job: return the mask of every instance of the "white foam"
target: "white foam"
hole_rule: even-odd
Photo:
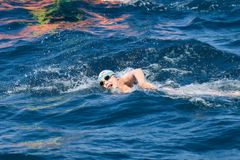
[[[171,57],[166,56],[162,57],[165,58],[163,59],[173,64],[178,62],[179,61],[183,58],[182,56],[178,57],[171,58]],[[173,51],[172,50],[172,52],[173,52]],[[170,54],[171,54],[171,53],[170,52]]]
[[[183,70],[175,68],[164,68],[160,70],[165,71],[179,74],[181,75],[193,73],[191,71]]]
[[[96,86],[96,78],[85,77],[81,79],[80,78],[77,82],[73,82],[69,83],[69,87],[68,85],[69,88],[65,91],[61,91],[61,93],[68,93],[75,92],[91,88],[95,86]]]
[[[152,63],[154,64],[151,64],[147,67],[150,68],[151,68],[155,70],[161,69],[161,65],[156,63]]]
[[[130,67],[127,67],[127,68],[121,71],[119,71],[115,72],[115,73],[117,77],[121,77],[129,72],[133,71],[134,69]]]
[[[203,98],[199,97],[192,97],[194,98],[190,98],[190,101],[195,104],[201,104],[205,106],[211,107],[214,105]]]
[[[163,85],[165,84],[158,85],[159,87],[159,91],[161,91],[170,96],[178,97],[182,97],[187,98],[211,96],[216,97],[235,97],[240,98],[240,81],[236,80],[227,80],[223,79],[225,80],[221,80],[203,83],[202,84],[198,83],[194,83],[187,85],[178,87],[174,87]],[[227,89],[228,87],[228,91]]]
[[[29,87],[29,85],[19,85],[21,86],[17,86],[12,89],[7,91],[6,93],[8,94],[12,94],[21,92],[26,91]]]
[[[61,68],[54,65],[50,66],[48,66],[43,68],[39,68],[34,70],[33,73],[36,74],[40,72],[53,73],[59,73],[61,69]]]
[[[9,94],[13,94],[27,92],[39,93],[46,92],[52,92],[65,93],[74,92],[87,89],[96,86],[96,77],[87,77],[85,73],[83,72],[79,72],[78,70],[82,71],[81,70],[81,66],[83,65],[75,66],[70,66],[62,68],[57,65],[49,65],[51,66],[46,66],[39,68],[34,69],[33,71],[28,74],[25,75],[25,80],[22,82],[18,81],[16,82],[14,87],[10,88],[6,93]],[[73,75],[72,73],[76,72],[77,71],[80,73]],[[38,82],[36,83],[33,81],[37,80]]]

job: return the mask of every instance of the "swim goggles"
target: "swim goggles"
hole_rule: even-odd
[[[104,80],[107,81],[112,77],[108,75],[104,77]],[[104,81],[100,81],[99,85],[100,83],[100,86],[103,86],[105,82]]]

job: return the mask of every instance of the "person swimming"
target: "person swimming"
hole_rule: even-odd
[[[134,85],[138,85],[138,86],[143,89],[156,90],[164,91],[163,92],[169,95],[184,96],[188,97],[203,96],[211,96],[220,97],[224,96],[231,97],[240,97],[240,93],[239,91],[227,92],[221,92],[217,90],[205,90],[202,92],[193,91],[188,89],[189,87],[188,85],[177,88],[175,88],[168,86],[162,86],[161,89],[157,89],[157,87],[151,83],[146,81],[142,69],[138,68],[126,73],[126,74],[120,77],[116,77],[114,72],[110,70],[104,70],[99,74],[98,79],[100,86],[108,90],[113,90],[111,91],[117,90],[122,93],[129,93],[133,91],[133,89]]]
[[[111,90],[116,90],[116,89],[123,93],[128,93],[134,91],[131,89],[135,86],[133,85],[137,85],[141,88],[144,89],[155,90],[157,89],[156,86],[151,83],[146,81],[145,78],[144,74],[142,70],[143,69],[137,68],[139,69],[135,69],[127,73],[121,77],[116,77],[114,72],[110,70],[104,70],[99,74],[98,79],[100,86],[101,86],[106,89]]]

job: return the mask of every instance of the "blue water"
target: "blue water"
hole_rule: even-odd
[[[52,19],[46,23],[38,22],[33,12],[54,5],[53,1],[6,0],[0,2],[0,142],[0,160],[28,160],[121,159],[223,159],[239,160],[240,154],[240,99],[239,95],[240,87],[240,0],[126,0],[106,2],[100,0],[96,1],[68,1],[64,4],[65,8],[62,16],[54,15]],[[142,68],[148,80],[159,88],[155,91],[146,91],[135,87],[133,92],[128,94],[111,93],[100,88],[96,80],[99,72],[104,69],[110,69],[121,75],[134,68]],[[76,10],[83,15],[81,20],[74,18]]]

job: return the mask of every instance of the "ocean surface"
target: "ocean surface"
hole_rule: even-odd
[[[174,160],[192,159],[197,160],[239,160],[240,156],[240,0],[234,0],[0,0],[0,160],[61,160],[94,159],[98,160],[117,159],[142,159],[151,160],[155,159]],[[104,69],[111,69],[119,76],[135,68],[142,68],[148,80],[159,88],[155,91],[142,90],[136,86],[130,94],[122,94],[106,91],[100,87],[97,79],[98,73]]]

